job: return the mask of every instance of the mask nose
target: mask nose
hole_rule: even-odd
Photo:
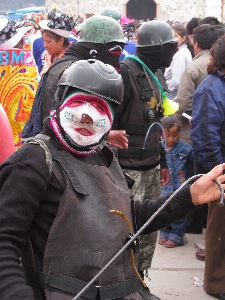
[[[93,124],[93,119],[87,114],[82,114],[82,118],[80,122],[80,123]]]

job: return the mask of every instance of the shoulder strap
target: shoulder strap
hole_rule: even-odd
[[[127,66],[134,81],[135,85],[142,100],[146,101],[147,102],[152,97],[153,93],[153,91],[150,85],[147,77],[145,73],[140,64],[135,61],[131,59],[127,59],[121,62],[121,63],[126,65]]]
[[[63,188],[65,186],[65,182],[62,173],[55,163],[55,160],[59,162],[63,171],[68,177],[74,189],[74,190],[83,195],[88,195],[87,191],[85,189],[79,179],[74,173],[69,164],[64,154],[64,158],[66,159],[61,160],[62,155],[50,142],[50,137],[47,136],[43,134],[39,134],[32,138],[26,141],[26,145],[28,143],[34,144],[38,144],[44,149],[46,156],[46,163],[48,163],[50,176],[51,176],[52,171],[56,177]],[[77,166],[78,170],[79,166]]]
[[[44,149],[46,157],[46,164],[48,165],[49,169],[50,177],[52,173],[52,157],[50,152],[46,144],[43,140],[49,141],[47,140],[51,139],[47,136],[43,134],[39,134],[35,136],[36,137],[30,139],[25,142],[25,144],[38,144]]]
[[[51,65],[50,66],[46,72],[45,74],[49,73],[55,66],[59,64],[67,61],[71,61],[71,64],[79,59],[75,58],[77,57],[70,56],[68,57],[56,58],[53,64]]]
[[[133,67],[136,66],[136,69],[138,65],[136,65],[138,64],[134,62],[136,61],[129,59],[127,59],[122,61],[121,60],[120,64],[124,64],[125,65],[130,69],[132,69],[132,65]]]

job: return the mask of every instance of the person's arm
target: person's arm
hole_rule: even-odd
[[[170,179],[170,173],[168,168],[162,168],[164,169],[160,169],[160,182],[161,186],[165,186],[169,183]]]
[[[193,142],[193,146],[195,158],[197,159],[196,163],[202,166],[206,172],[212,169],[216,165],[222,163],[224,160],[224,156],[221,142],[223,133],[225,129],[225,115],[224,92],[225,83],[220,86],[215,83],[212,87],[210,82],[216,77],[208,76],[206,81],[203,82],[196,91],[193,100],[193,111],[191,133],[191,138]],[[218,78],[216,82],[220,81]]]
[[[31,52],[36,66],[37,72],[40,76],[41,71],[43,67],[43,61],[45,56],[47,52],[45,48],[44,47],[44,42],[42,37],[40,35],[40,37],[34,40],[31,44]]]
[[[166,81],[167,84],[170,91],[173,91],[178,88],[181,80],[181,77],[183,73],[185,70],[186,65],[185,58],[182,53],[178,53],[180,52],[178,51],[174,58],[172,62],[171,69],[171,78]]]
[[[27,145],[10,156],[0,167],[0,300],[7,300],[13,299],[22,300],[34,300],[32,290],[25,282],[21,265],[21,250],[26,242],[27,236],[40,205],[46,194],[49,180],[49,171],[48,166],[45,161],[45,153],[43,149],[37,145]],[[39,151],[36,151],[38,147]]]
[[[124,94],[122,103],[119,105],[117,109],[113,120],[113,124],[112,129],[118,129],[118,125],[120,121],[120,119],[130,100],[130,95],[131,89],[129,77],[127,65],[121,64],[120,67],[120,73],[123,79],[124,89]]]
[[[116,111],[115,116],[113,121],[112,130],[110,130],[108,137],[107,142],[111,144],[111,146],[115,147],[119,149],[128,149],[128,140],[126,136],[126,131],[124,130],[118,130],[117,131],[120,118],[126,106],[129,101],[130,93],[130,85],[129,80],[128,69],[125,64],[121,64],[120,69],[120,73],[123,79],[124,87],[124,94],[122,103],[119,106]]]
[[[196,89],[196,84],[198,76],[196,72],[191,68],[190,69],[190,64],[189,64],[183,73],[181,79],[178,90],[177,95],[173,100],[179,104],[179,109],[175,114],[179,120],[182,118],[182,113],[193,110],[192,109],[192,100],[194,93]]]
[[[123,64],[121,64],[120,69],[120,73],[123,79],[124,87],[124,94],[122,103],[119,106],[116,111],[113,122],[112,129],[109,133],[108,137],[107,142],[111,144],[111,146],[115,147],[119,149],[128,149],[128,139],[126,136],[126,131],[124,130],[118,130],[117,131],[120,120],[120,118],[126,106],[129,101],[130,93],[130,85],[128,72],[128,68]]]
[[[160,152],[161,157],[160,162],[160,182],[161,186],[164,186],[168,184],[170,180],[170,173],[167,165],[166,158],[166,153],[165,149],[162,144],[161,150],[161,154]]]
[[[217,184],[212,180],[217,179],[221,183],[224,190],[225,184],[222,184],[225,180],[225,175],[222,175],[225,168],[225,163],[224,163],[215,167],[208,173],[204,175],[193,183],[186,186],[180,190],[177,194],[158,214],[152,222],[143,233],[147,233],[159,230],[160,229],[185,216],[198,205],[199,205],[220,199],[220,190]],[[155,200],[146,200],[142,202],[136,201],[136,217],[137,225],[138,229],[162,206],[168,197],[162,197]]]

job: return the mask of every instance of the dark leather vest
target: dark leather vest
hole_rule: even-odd
[[[129,235],[129,227],[125,219],[119,214],[110,212],[110,210],[114,210],[122,212],[128,218],[132,224],[133,219],[132,214],[130,195],[126,180],[115,156],[112,151],[112,161],[109,167],[92,165],[80,161],[64,150],[60,151],[56,150],[50,143],[46,143],[53,159],[53,171],[58,180],[63,175],[65,190],[59,204],[58,211],[50,230],[44,254],[43,273],[47,275],[50,274],[49,279],[51,285],[52,274],[59,274],[68,277],[68,286],[71,278],[75,278],[84,282],[89,282],[124,245]],[[129,280],[137,277],[132,263],[131,250],[127,249],[123,253],[95,282],[95,286],[104,286]],[[46,297],[49,300],[54,300],[58,299],[63,300],[71,299],[74,297],[61,293],[57,292],[57,286],[53,286],[53,290],[49,289],[45,289]],[[57,162],[58,167],[54,168],[54,162]],[[140,288],[140,282],[138,278],[139,285],[136,289]],[[59,168],[62,171],[60,176]]]
[[[161,131],[161,127],[157,124],[153,125],[150,130],[148,136],[147,134],[150,127],[154,122],[158,122],[157,104],[159,104],[160,93],[156,85],[150,76],[147,77],[141,65],[131,59],[128,59],[120,63],[124,63],[128,68],[128,73],[131,90],[130,94],[131,96],[129,103],[122,113],[118,127],[118,129],[124,129],[129,136],[129,146],[128,150],[118,150],[119,157],[119,161],[122,167],[145,167],[149,166],[150,169],[157,164],[160,160],[161,145],[160,141]],[[154,119],[151,121],[146,120],[145,114],[146,108],[150,108],[154,114]],[[147,144],[144,145],[145,139]],[[149,80],[152,82],[150,86]]]

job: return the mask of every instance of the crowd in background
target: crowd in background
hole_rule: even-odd
[[[125,130],[129,135],[129,142],[128,149],[119,149],[119,162],[121,166],[131,177],[136,179],[136,185],[132,187],[135,200],[147,197],[150,199],[176,191],[188,178],[195,174],[209,172],[215,165],[223,163],[225,158],[224,123],[225,108],[223,104],[225,64],[224,55],[225,35],[225,25],[214,17],[197,18],[193,17],[188,22],[168,20],[164,22],[154,23],[157,27],[167,25],[169,39],[163,36],[161,44],[155,43],[154,37],[150,37],[155,44],[152,48],[148,41],[148,34],[142,29],[152,25],[151,21],[126,19],[127,23],[121,21],[121,16],[110,15],[110,10],[101,15],[114,18],[121,26],[123,35],[116,39],[116,46],[112,37],[106,37],[103,48],[99,37],[85,39],[89,33],[85,32],[87,21],[80,17],[74,18],[66,14],[59,8],[55,6],[50,10],[46,16],[42,16],[36,21],[32,15],[26,17],[23,22],[13,24],[0,18],[0,29],[1,39],[5,38],[4,29],[8,28],[6,33],[18,31],[21,27],[26,29],[17,37],[21,38],[11,47],[30,50],[33,56],[39,78],[40,84],[46,84],[43,89],[50,99],[56,88],[56,81],[51,85],[47,83],[47,74],[56,68],[56,63],[67,56],[71,58],[76,53],[76,59],[96,58],[110,64],[121,73],[125,87],[124,100],[115,113],[114,130]],[[206,250],[195,254],[198,259],[206,260],[207,267],[205,271],[205,290],[219,299],[225,299],[225,288],[223,267],[224,265],[224,242],[218,245],[218,237],[224,241],[225,236],[224,229],[217,234],[218,230],[223,226],[224,216],[213,203],[209,207],[205,204],[187,216],[160,229],[158,243],[168,248],[173,248],[184,245],[186,241],[185,232],[201,233],[206,226],[211,226],[206,235]],[[161,126],[158,131],[154,131],[154,136],[151,141],[155,143],[156,135],[160,135],[160,141],[156,155],[161,155],[160,159],[156,158],[149,168],[140,164],[141,159],[133,156],[130,160],[137,167],[133,168],[127,161],[127,153],[137,153],[135,136],[137,128],[130,132],[131,128],[127,121],[130,117],[128,108],[131,102],[140,99],[139,94],[141,89],[143,99],[150,95],[150,100],[146,101],[145,115],[142,116],[144,122],[153,116]],[[144,67],[136,74],[134,59],[142,60],[143,66],[148,65],[163,87],[168,99],[179,104],[179,110],[164,118],[159,113],[157,102],[162,95]],[[155,232],[151,232],[151,237],[143,241],[144,246],[143,250],[148,249],[148,264],[144,255],[137,269],[142,279],[150,267],[157,237]],[[53,102],[49,103],[50,107],[45,106],[45,115],[41,117],[43,122],[49,114]],[[149,95],[142,91],[146,83],[151,87]],[[0,45],[0,50],[9,47],[6,39]],[[181,114],[186,113],[193,119],[193,124]],[[58,111],[56,110],[51,113],[56,119]],[[139,191],[145,185],[147,191]],[[161,127],[166,135],[161,135]],[[152,294],[152,299],[160,299]],[[164,52],[160,53],[163,44]],[[146,194],[154,189],[154,193]],[[152,247],[150,252],[148,242]],[[129,74],[133,74],[133,80]],[[151,184],[147,182],[151,178]],[[167,55],[171,58],[166,60]],[[114,59],[110,54],[115,55]],[[142,75],[141,79],[137,76]],[[145,184],[141,181],[146,180]]]

